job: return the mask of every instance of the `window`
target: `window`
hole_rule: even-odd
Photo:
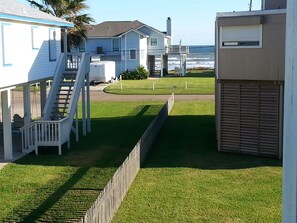
[[[151,38],[151,46],[157,46],[158,45],[158,41],[157,40],[159,39],[155,38]]]
[[[79,48],[79,52],[85,52],[85,48],[86,42],[84,41],[80,43]]]
[[[2,38],[2,49],[3,65],[6,66],[11,66],[13,63],[14,50],[15,50],[13,42],[14,38],[13,38],[15,34],[12,32],[12,28],[11,24],[5,23],[4,22],[1,26]]]
[[[120,39],[113,39],[113,51],[120,51]]]
[[[262,25],[247,25],[245,26],[225,26],[221,27],[221,42],[220,46],[223,48],[258,48],[262,47]]]
[[[56,61],[57,59],[57,48],[56,37],[56,33],[55,29],[50,29],[49,32],[49,61]]]
[[[32,28],[31,26],[31,33],[32,45],[32,49],[39,49],[41,47],[42,41],[40,37],[40,31],[38,27],[33,26]]]
[[[136,60],[136,50],[134,49],[130,49],[129,53],[130,57],[130,60]]]

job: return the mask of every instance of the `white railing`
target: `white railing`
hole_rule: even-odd
[[[29,124],[20,128],[22,136],[22,152],[24,153],[28,153],[34,150],[35,148],[35,123],[33,122]]]
[[[85,53],[83,53],[81,59],[81,63],[78,70],[75,83],[73,88],[73,92],[71,96],[69,105],[67,115],[70,119],[70,127],[71,127],[75,112],[76,112],[77,106],[76,106],[79,99],[80,94],[80,90],[82,87],[84,91],[85,90],[84,85],[85,87],[85,76],[90,70],[90,55]]]
[[[61,155],[61,145],[68,141],[69,143],[69,134],[64,134],[68,131],[69,125],[69,118],[67,117],[61,120],[53,121],[35,121],[21,128],[22,140],[22,150],[25,154],[34,150],[37,156],[38,154],[38,146],[59,146],[59,155]]]
[[[65,55],[63,54],[61,54],[55,71],[52,84],[46,102],[45,106],[43,110],[42,118],[43,120],[47,120],[50,118],[52,109],[54,102],[56,99],[56,93],[58,92],[59,84],[58,84],[62,77],[63,73],[65,70],[65,62],[64,64],[65,59]]]
[[[189,46],[177,45],[170,45],[172,46],[167,46],[166,48],[166,52],[169,54],[188,54],[189,52]]]
[[[66,56],[66,68],[68,69],[72,69],[76,70],[79,69],[79,66],[81,62],[82,56],[82,54],[80,53],[67,53]]]

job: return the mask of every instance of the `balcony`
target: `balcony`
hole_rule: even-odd
[[[180,55],[181,54],[188,54],[189,52],[189,46],[173,45],[165,47],[166,53],[169,54],[173,55],[176,54]]]

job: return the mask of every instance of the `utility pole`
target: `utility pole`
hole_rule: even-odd
[[[250,0],[249,7],[249,11],[251,11],[252,7],[252,0]]]

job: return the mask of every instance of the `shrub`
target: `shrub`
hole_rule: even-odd
[[[136,79],[147,79],[149,75],[149,73],[145,68],[144,66],[141,66],[136,68],[136,73],[138,78]]]
[[[121,74],[123,80],[134,80],[135,78],[134,79],[135,75],[134,72],[127,70],[122,73]]]
[[[131,71],[127,70],[122,73],[121,74],[123,80],[134,80],[147,79],[149,75],[149,72],[144,68],[146,67],[141,66],[139,67],[137,67],[135,71]]]

